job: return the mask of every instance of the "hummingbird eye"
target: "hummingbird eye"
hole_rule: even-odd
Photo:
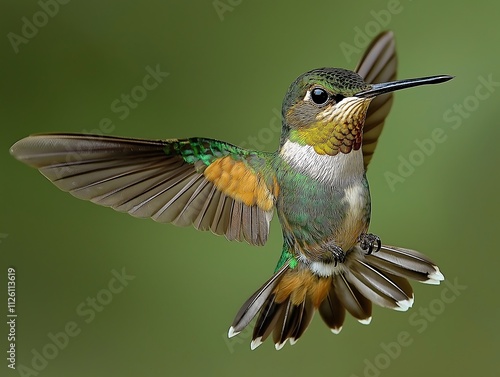
[[[316,104],[319,105],[324,105],[329,99],[329,95],[326,90],[325,90],[321,88],[314,88],[310,93],[312,101]]]

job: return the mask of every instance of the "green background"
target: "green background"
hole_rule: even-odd
[[[10,32],[20,35],[24,16],[30,21],[41,8],[36,1],[5,0],[0,3],[0,144],[2,171],[0,241],[0,313],[6,313],[7,266],[17,269],[17,364],[32,368],[33,351],[40,352],[52,342],[48,333],[57,334],[74,321],[79,331],[37,375],[44,376],[178,376],[192,375],[241,376],[329,375],[336,376],[493,376],[498,374],[499,324],[500,308],[496,294],[499,281],[498,220],[499,85],[478,89],[482,78],[500,82],[498,7],[487,2],[383,1],[221,1],[228,10],[219,16],[212,1],[70,1],[16,52],[7,38]],[[400,78],[440,74],[457,75],[450,83],[399,92],[369,171],[373,203],[372,230],[386,243],[420,249],[437,262],[450,283],[462,287],[454,293],[446,286],[415,285],[416,301],[409,313],[394,312],[376,307],[371,326],[364,326],[349,317],[341,334],[332,336],[317,315],[299,344],[276,351],[270,341],[250,352],[248,332],[227,341],[225,334],[242,302],[271,275],[281,249],[281,234],[275,218],[270,239],[263,249],[228,241],[210,234],[134,218],[75,199],[52,186],[38,173],[13,159],[7,151],[15,141],[32,133],[53,131],[96,132],[103,117],[113,120],[112,135],[148,138],[203,136],[223,139],[236,144],[250,143],[252,136],[266,151],[276,149],[279,137],[276,114],[288,85],[303,71],[323,66],[354,67],[365,45],[357,30],[372,35],[379,29],[394,29],[398,46]],[[170,75],[122,120],[110,105],[143,81],[147,66],[158,66]],[[391,188],[386,179],[387,171],[397,174],[400,157],[408,159],[419,141],[429,138],[437,127],[447,136],[406,178]],[[136,277],[92,318],[77,314],[77,307],[106,290],[115,269]],[[6,318],[0,320],[0,348],[4,356],[8,345]],[[0,375],[20,375],[9,370],[2,355]],[[340,48],[348,44],[360,50],[347,54]],[[401,347],[393,345],[401,337],[409,337]],[[462,106],[461,115],[453,114],[455,105]]]

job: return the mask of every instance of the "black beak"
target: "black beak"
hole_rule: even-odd
[[[422,85],[442,83],[452,79],[455,76],[445,75],[438,75],[440,76],[435,76],[419,78],[402,80],[384,83],[372,84],[370,89],[359,92],[354,96],[361,98],[369,98],[373,97],[398,90]]]

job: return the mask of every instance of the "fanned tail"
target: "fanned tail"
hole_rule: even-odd
[[[344,263],[325,269],[323,275],[319,275],[311,270],[308,264],[301,262],[292,270],[287,263],[282,267],[255,293],[247,300],[238,313],[228,333],[229,337],[235,336],[241,331],[257,316],[250,348],[255,349],[272,334],[276,349],[281,349],[289,339],[292,346],[302,335],[312,319],[314,312],[318,310],[323,320],[334,334],[340,333],[347,311],[362,324],[369,324],[372,316],[372,303],[399,311],[406,311],[412,306],[414,298],[413,291],[408,281],[410,279],[429,284],[439,284],[444,278],[437,266],[424,255],[413,250],[384,245],[377,253],[368,255],[357,245],[347,255]]]
[[[320,305],[331,286],[331,277],[324,278],[313,274],[305,264],[301,263],[292,270],[287,263],[253,295],[245,303],[238,313],[229,331],[229,337],[233,336],[245,328],[257,313],[259,314],[254,327],[251,348],[255,349],[272,333],[276,349],[281,349],[289,338],[291,344],[295,343],[307,328],[313,316],[315,310]]]

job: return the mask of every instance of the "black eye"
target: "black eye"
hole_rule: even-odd
[[[323,89],[321,88],[316,88],[311,91],[311,98],[313,102],[319,105],[323,105],[324,104],[328,101],[329,97],[328,93]]]

